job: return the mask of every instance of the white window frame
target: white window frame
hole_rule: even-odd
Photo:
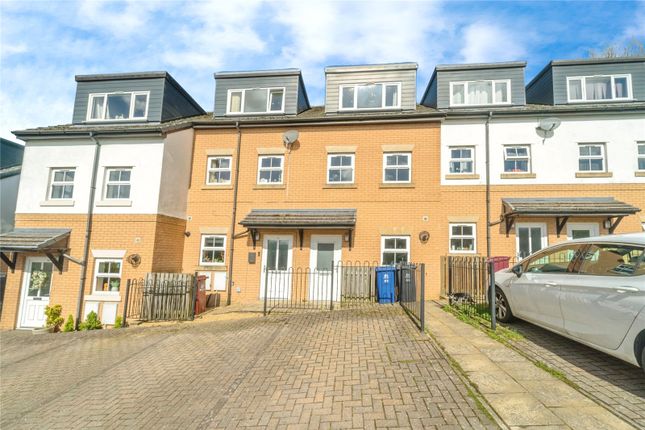
[[[638,166],[639,164],[639,160],[642,159],[645,161],[645,153],[641,154],[640,155],[639,150],[642,146],[645,151],[645,141],[638,141],[637,144],[637,155],[636,170],[640,172],[645,172],[645,168],[641,169],[640,170]]]
[[[412,179],[412,152],[383,152],[383,158],[382,179],[383,183],[411,183]],[[397,180],[386,180],[386,169],[395,169],[397,170],[408,169],[409,173],[407,181]],[[394,166],[387,165],[387,157],[392,155],[399,156],[407,156],[407,165],[392,165]]]
[[[489,79],[487,80],[457,81],[451,82],[449,86],[450,96],[450,107],[477,106],[502,105],[512,105],[511,83],[511,79]],[[478,82],[491,82],[492,93],[491,97],[492,103],[488,104],[476,103],[469,103],[468,96],[468,88],[469,84]],[[496,85],[503,82],[506,85],[508,101],[504,102],[495,102]],[[464,85],[464,103],[458,104],[453,101],[453,87],[456,85]]]
[[[578,156],[577,160],[578,162],[578,166],[577,173],[598,173],[607,172],[607,166],[606,147],[605,143],[578,143]],[[601,157],[603,165],[601,170],[579,170],[580,164],[579,165],[580,160],[588,160],[597,159]],[[580,148],[584,146],[597,146],[601,148],[601,156],[593,155],[586,156],[580,155]]]
[[[275,154],[273,155],[262,155],[258,156],[257,185],[280,185],[284,184],[285,159],[284,155]],[[265,170],[272,171],[280,170],[282,172],[281,177],[281,182],[260,182],[260,173]],[[274,167],[262,167],[262,160],[266,158],[281,158],[281,164],[279,169]]]
[[[567,99],[568,103],[599,103],[617,101],[628,101],[633,100],[633,91],[631,74],[617,74],[615,75],[600,75],[578,76],[568,76],[566,81]],[[607,77],[611,78],[611,99],[600,99],[586,100],[586,78],[605,78]],[[615,78],[627,78],[628,95],[627,97],[619,98],[615,97]],[[581,91],[582,99],[571,99],[570,86],[570,82],[574,80],[581,80]]]
[[[112,296],[120,294],[123,281],[122,277],[123,263],[123,259],[111,258],[95,258],[94,263],[95,264],[93,285],[92,294],[99,295],[112,295]],[[107,291],[100,291],[96,289],[97,285],[97,279],[100,275],[104,277],[113,278],[119,277],[120,282],[119,291],[114,292],[109,290]],[[109,273],[103,273],[99,272],[99,267],[102,262],[114,263],[115,262],[119,263],[119,271],[118,275]]]
[[[252,88],[230,89],[227,92],[226,115],[261,115],[280,114],[285,112],[286,91],[286,87],[262,87],[258,88]],[[266,111],[262,112],[244,112],[245,98],[245,92],[252,90],[267,90],[267,100]],[[270,110],[271,100],[271,91],[275,90],[281,90],[283,95],[281,109],[272,111]],[[237,92],[241,92],[241,97],[240,112],[232,112],[230,109],[230,105],[232,93],[236,93]]]
[[[520,247],[519,228],[533,228],[537,227],[541,229],[541,246],[540,251],[548,247],[548,234],[547,227],[546,223],[515,223],[516,249],[516,256],[518,260],[522,260],[527,257],[521,258],[519,253],[520,251]]]
[[[532,172],[532,162],[531,145],[525,144],[511,144],[503,146],[504,157],[503,162],[504,162],[503,169],[504,174],[524,174]],[[527,158],[528,164],[528,171],[507,171],[505,165],[506,161],[513,160],[523,160]],[[527,148],[527,156],[509,156],[506,150],[511,148]]]
[[[226,251],[227,236],[219,234],[202,234],[201,238],[200,245],[199,261],[201,266],[224,266],[226,263]],[[203,252],[206,250],[219,251],[223,251],[223,262],[205,262],[203,259]],[[205,247],[206,238],[210,237],[219,238],[223,238],[223,245],[220,247]]]
[[[477,254],[477,232],[476,223],[457,222],[455,223],[449,223],[449,231],[448,252],[452,254]],[[451,243],[452,239],[473,239],[473,250],[452,250]],[[465,226],[472,227],[473,231],[472,235],[453,235],[452,228],[452,227],[456,226]]]
[[[451,175],[471,175],[476,174],[476,147],[473,145],[458,145],[456,146],[451,146],[449,147],[448,174]],[[467,161],[472,161],[472,172],[451,172],[451,163],[454,161],[462,161],[460,160]],[[471,149],[472,155],[470,159],[463,158],[453,159],[451,152],[454,149]]]
[[[206,177],[206,185],[222,186],[231,184],[232,172],[232,156],[222,155],[215,156],[207,156]],[[229,180],[225,182],[210,182],[209,180],[211,172],[226,172],[227,170],[230,174],[229,175]],[[229,159],[229,168],[211,168],[211,161],[215,159]]]
[[[120,91],[119,92],[93,93],[89,94],[87,111],[86,116],[86,121],[91,122],[100,122],[105,121],[109,122],[120,121],[137,121],[146,120],[148,116],[150,100],[150,91],[138,91],[136,92]],[[123,94],[131,94],[129,114],[129,118],[117,119],[105,119],[107,103],[107,96],[112,95],[120,95]],[[133,117],[135,102],[135,97],[138,95],[146,95],[146,104],[145,115],[142,117]],[[104,100],[103,105],[102,119],[95,119],[91,118],[93,102],[93,98],[100,98],[101,96]]]
[[[50,168],[50,178],[47,196],[47,200],[57,200],[55,201],[64,200],[69,200],[73,199],[75,184],[75,167],[58,167],[54,168]],[[72,197],[53,197],[53,186],[66,186],[71,184],[72,188]],[[61,171],[66,172],[70,171],[74,171],[74,178],[71,182],[65,181],[54,181],[55,173]]]
[[[369,83],[347,84],[339,85],[339,94],[338,107],[339,111],[376,110],[401,109],[401,82],[371,82]],[[371,108],[357,108],[358,92],[358,87],[365,86],[368,85],[382,85],[382,94],[381,107]],[[386,86],[397,86],[397,104],[394,106],[385,106],[386,94]],[[354,94],[353,107],[349,108],[345,108],[342,104],[343,98],[343,90],[346,88],[354,88]]]
[[[355,180],[355,153],[332,153],[327,155],[327,174],[326,183],[331,185],[338,184],[353,184]],[[329,177],[330,170],[351,170],[351,181],[345,181],[341,180],[337,181],[330,181],[330,175]],[[339,157],[337,156],[346,157],[350,157],[351,161],[351,166],[331,166],[331,161],[333,157]]]
[[[105,167],[104,185],[103,194],[103,199],[106,201],[126,201],[132,199],[132,179],[133,167]],[[130,192],[128,197],[124,198],[119,197],[115,198],[108,197],[108,185],[130,185]],[[130,171],[130,181],[112,181],[108,178],[111,171],[126,171]]]
[[[406,247],[405,251],[407,254],[407,263],[411,262],[410,249],[410,236],[402,235],[382,235],[381,238],[381,251],[380,258],[381,264],[385,264],[382,262],[384,261],[383,256],[385,252],[389,252],[400,253],[403,251],[395,248],[385,248],[385,239],[405,239],[406,243]]]

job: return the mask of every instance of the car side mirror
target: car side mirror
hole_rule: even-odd
[[[511,268],[511,270],[518,278],[521,277],[522,273],[523,273],[522,266],[521,264],[517,264]]]

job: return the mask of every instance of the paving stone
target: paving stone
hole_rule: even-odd
[[[534,397],[527,393],[519,393],[515,394],[492,394],[486,395],[486,399],[505,422],[514,425],[520,426],[539,425],[562,425],[565,423]]]

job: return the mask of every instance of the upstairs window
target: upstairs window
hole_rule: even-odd
[[[330,154],[328,157],[328,183],[332,184],[337,183],[354,183],[354,162],[355,158],[354,154]]]
[[[600,76],[572,77],[567,78],[568,102],[585,102],[615,100],[628,100],[632,98],[631,79],[631,75],[604,75]]]
[[[340,98],[339,105],[340,110],[388,109],[400,107],[400,93],[401,83],[373,83],[369,84],[345,85],[340,86]]]
[[[105,199],[130,199],[131,183],[131,168],[108,168],[106,171],[106,176]]]
[[[637,167],[639,171],[645,171],[645,142],[638,142],[637,147],[638,160],[637,161]]]
[[[474,147],[454,147],[450,149],[449,174],[474,174]]]
[[[470,106],[500,104],[510,104],[510,80],[484,80],[480,81],[450,82],[450,106]]]
[[[115,120],[144,119],[147,117],[149,92],[120,92],[118,93],[112,93],[90,94],[87,120]]]
[[[256,89],[251,89],[229,90],[228,95],[227,114],[241,114],[264,113],[280,113],[284,112],[284,98],[285,88],[258,88]]]
[[[528,145],[523,145],[521,146],[508,146],[504,148],[504,173],[530,173],[530,149]]]
[[[385,153],[383,159],[384,159],[383,164],[384,169],[383,172],[383,183],[395,183],[399,182],[404,183],[409,183],[411,179],[411,153]]]
[[[228,156],[220,156],[216,157],[208,157],[207,174],[206,181],[207,185],[225,185],[231,183],[231,165],[232,157]]]
[[[283,180],[283,166],[284,156],[261,156],[259,158],[258,181],[257,179],[258,184],[282,184]]]
[[[49,199],[69,199],[73,198],[75,168],[60,169],[56,168],[51,170],[51,175]]]
[[[581,144],[579,147],[579,172],[605,172],[605,149],[604,144]]]

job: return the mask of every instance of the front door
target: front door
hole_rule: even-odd
[[[32,328],[43,327],[46,321],[44,312],[49,303],[53,265],[47,258],[35,257],[27,257],[25,265],[25,270],[23,276],[23,284],[21,296],[21,301],[19,323],[19,328]]]
[[[599,235],[599,227],[598,223],[567,223],[567,236],[569,240],[574,239],[578,239],[591,237]]]
[[[331,300],[336,301],[340,301],[340,273],[336,269],[341,261],[342,237],[333,235],[311,235],[310,260],[311,273],[309,283],[309,300],[314,301],[327,301]]]
[[[260,297],[264,298],[266,290],[266,298],[277,299],[290,299],[292,278],[291,274],[292,258],[292,236],[278,236],[268,235],[264,237],[263,246],[262,264],[263,270]]]

